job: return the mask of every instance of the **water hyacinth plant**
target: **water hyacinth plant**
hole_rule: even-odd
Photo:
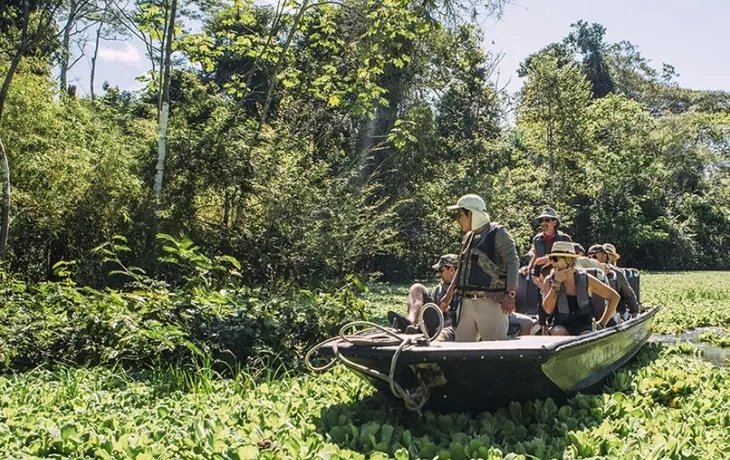
[[[50,370],[42,368],[0,376],[0,457],[175,458],[286,459],[434,459],[504,459],[599,458],[654,459],[674,458],[717,459],[730,457],[730,369],[705,362],[698,346],[683,342],[676,345],[648,343],[631,362],[612,375],[595,394],[578,394],[564,401],[538,400],[521,404],[514,402],[499,410],[474,415],[424,413],[421,417],[403,409],[399,403],[384,399],[367,383],[342,367],[320,375],[249,368],[235,373],[214,371],[212,361],[199,360],[195,365],[172,364],[130,370],[123,367],[62,365]],[[687,275],[694,283],[674,275],[647,275],[642,281],[648,297],[668,294],[656,286],[680,285],[709,290],[719,274]],[[379,317],[380,307],[397,308],[403,288],[381,288],[366,298],[371,317]],[[697,313],[699,325],[718,325],[716,313],[725,314],[730,306],[719,291],[711,310]],[[674,299],[666,297],[665,309],[673,310],[689,296],[676,287]],[[675,321],[666,315],[656,319],[658,330],[675,330]]]

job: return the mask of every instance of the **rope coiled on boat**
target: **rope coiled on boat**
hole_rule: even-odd
[[[419,384],[414,390],[404,389],[395,379],[395,375],[398,359],[404,350],[419,345],[424,339],[428,345],[438,337],[443,329],[444,321],[440,310],[434,303],[429,303],[422,306],[419,312],[418,321],[421,334],[402,337],[397,334],[394,329],[385,327],[368,321],[356,321],[345,324],[340,330],[338,336],[326,340],[316,345],[308,351],[305,357],[305,365],[310,371],[319,372],[327,371],[340,363],[351,369],[386,382],[394,396],[403,400],[406,408],[420,413],[430,396],[429,386],[416,374]],[[348,359],[340,353],[338,346],[339,342],[346,342],[354,346],[396,346],[387,375],[377,370],[354,362]],[[423,320],[424,313],[429,309],[436,309],[439,313],[439,325],[433,336],[429,335]],[[312,357],[323,347],[331,344],[335,356],[323,366],[316,366],[311,363]],[[356,333],[346,333],[357,327],[364,327],[368,328]]]

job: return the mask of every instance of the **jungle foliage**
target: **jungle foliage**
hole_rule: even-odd
[[[10,59],[20,47],[23,28],[33,32],[8,91],[0,132],[10,162],[12,198],[6,270],[30,283],[52,279],[55,263],[75,261],[74,280],[88,287],[120,286],[91,250],[121,234],[129,240],[123,263],[141,267],[152,276],[170,277],[158,259],[163,246],[154,236],[161,232],[194,241],[205,254],[230,256],[241,264],[241,280],[250,286],[287,281],[300,285],[320,285],[352,273],[392,280],[425,276],[437,255],[457,249],[458,231],[445,207],[467,191],[485,197],[492,217],[508,227],[524,254],[536,227],[533,218],[545,204],[554,206],[563,217],[563,228],[584,245],[611,241],[620,249],[625,264],[650,269],[730,268],[730,185],[728,173],[730,146],[730,94],[679,88],[671,65],[656,71],[631,42],[607,43],[603,26],[578,21],[564,40],[527,56],[520,69],[525,84],[519,94],[510,95],[494,84],[495,59],[479,46],[485,34],[473,24],[468,5],[450,0],[427,2],[365,0],[261,5],[248,1],[185,1],[178,7],[169,92],[171,105],[162,195],[156,200],[152,193],[156,164],[164,31],[172,13],[169,0],[136,0],[125,10],[109,10],[109,3],[84,2],[84,13],[72,14],[78,3],[17,1],[2,5],[0,53]],[[92,99],[61,90],[52,72],[60,57],[73,63],[73,49],[61,40],[71,14],[74,24],[123,29],[145,39],[154,71],[140,77],[146,87],[134,93],[110,87]],[[39,29],[50,11],[58,18],[54,26]],[[489,1],[487,12],[500,11],[505,2]],[[199,20],[199,32],[184,26]],[[0,64],[0,75],[7,75],[7,64]]]

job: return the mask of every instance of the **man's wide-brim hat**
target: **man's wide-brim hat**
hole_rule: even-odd
[[[455,254],[446,254],[441,256],[438,262],[431,267],[435,270],[441,270],[444,266],[448,266],[455,267],[458,265],[458,256]]]
[[[552,249],[550,254],[547,254],[551,257],[560,257],[575,258],[579,257],[576,253],[574,243],[563,241],[558,241],[553,244]]]
[[[620,259],[620,255],[617,251],[614,245],[609,243],[605,243],[603,246],[605,252],[606,252],[610,259],[615,260],[616,260]]]
[[[553,208],[547,207],[541,213],[541,214],[536,217],[536,220],[539,220],[543,218],[551,218],[560,221],[560,219],[557,213]]]

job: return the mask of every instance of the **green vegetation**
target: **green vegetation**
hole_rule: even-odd
[[[699,348],[647,346],[630,366],[613,376],[601,395],[579,395],[566,403],[534,402],[479,416],[427,414],[421,419],[375,397],[366,383],[341,370],[318,376],[300,375],[302,352],[349,320],[367,316],[384,323],[385,311],[404,309],[405,287],[385,283],[430,276],[436,256],[457,249],[458,230],[445,206],[467,191],[484,196],[493,218],[508,228],[525,254],[539,209],[549,203],[561,213],[563,227],[580,243],[614,242],[624,264],[647,269],[730,269],[730,94],[680,88],[669,64],[660,72],[629,42],[607,43],[603,26],[578,21],[565,39],[526,56],[519,69],[526,81],[519,94],[508,94],[492,81],[496,59],[484,51],[474,8],[498,15],[508,2],[365,0],[279,2],[277,7],[247,0],[134,0],[124,3],[95,0],[9,0],[0,2],[0,420],[0,457],[231,458],[527,457],[728,458],[728,372],[698,360]],[[730,293],[722,273],[645,275],[643,302],[665,306],[655,321],[658,333],[674,333],[712,325],[698,339],[720,346],[728,344]],[[79,97],[67,74],[92,42],[94,67],[100,43],[130,34],[145,42],[152,71],[139,77],[142,89],[128,92],[105,85],[103,91]]]
[[[714,327],[727,328],[730,324],[730,286],[727,272],[695,272],[689,273],[643,274],[641,280],[641,302],[646,305],[660,305],[664,308],[657,315],[654,330],[656,334],[679,334],[686,331],[702,327]],[[710,334],[703,337],[714,337],[718,334]]]
[[[563,403],[550,400],[515,404],[491,413],[439,415],[427,412],[421,417],[404,410],[398,402],[382,399],[367,383],[342,367],[324,374],[298,374],[282,371],[242,371],[229,378],[210,368],[212,363],[199,360],[197,365],[163,365],[124,370],[120,367],[90,367],[57,366],[54,370],[39,369],[0,376],[0,451],[1,457],[40,456],[115,458],[393,458],[458,459],[596,458],[660,459],[665,458],[723,458],[730,455],[727,433],[730,428],[730,368],[717,367],[703,361],[695,347],[683,342],[676,346],[646,345],[632,362],[613,375],[598,394],[576,396]],[[703,324],[713,324],[716,312],[728,311],[729,303],[719,273],[649,274],[642,279],[646,301],[656,302],[657,295],[665,295],[665,312],[694,300],[698,291],[715,300],[698,306],[697,315],[705,318]],[[389,308],[402,308],[405,288],[380,285],[366,296],[368,312],[377,317]],[[656,317],[656,330],[677,330],[670,315]]]
[[[727,435],[730,425],[728,388],[729,371],[656,346],[647,346],[631,366],[615,374],[601,394],[576,396],[563,405],[550,400],[511,405],[502,411],[474,416],[425,414],[422,419],[373,396],[368,384],[341,368],[323,375],[266,379],[255,385],[243,375],[233,380],[220,379],[203,370],[163,372],[142,379],[103,369],[60,369],[54,372],[37,370],[19,375],[0,377],[0,452],[6,458],[20,455],[113,458],[402,458],[561,458],[609,457],[614,458],[724,458],[730,453]]]
[[[179,282],[175,285],[146,276],[140,268],[121,264],[118,255],[129,250],[120,239],[108,247],[99,248],[107,262],[117,267],[117,275],[129,280],[123,290],[107,289],[102,291],[76,285],[70,276],[71,264],[57,264],[55,273],[65,281],[30,285],[1,272],[2,284],[0,291],[0,368],[25,369],[40,365],[55,366],[65,363],[119,365],[125,368],[137,368],[150,364],[187,362],[209,359],[229,370],[250,364],[276,366],[283,362],[289,367],[296,368],[304,352],[314,344],[332,335],[341,323],[362,318],[365,312],[363,301],[357,298],[354,289],[362,284],[352,276],[348,283],[336,290],[308,290],[282,285],[275,290],[253,289],[240,284],[240,263],[229,257],[207,258],[188,239],[176,240],[166,235],[159,235],[165,256],[160,259]]]

